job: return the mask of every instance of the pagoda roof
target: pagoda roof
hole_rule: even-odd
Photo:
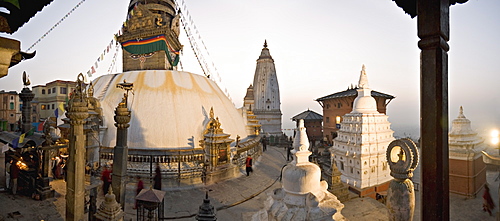
[[[316,99],[316,101],[322,101],[335,98],[348,97],[355,97],[359,94],[357,94],[357,89],[359,88],[355,87],[357,88],[351,88],[344,91],[339,92],[335,93],[319,98]],[[380,92],[373,90],[371,92],[371,96],[374,97],[383,97],[387,99],[394,99],[395,97],[391,95]]]
[[[22,26],[27,22],[47,5],[51,3],[54,0],[0,0],[0,7],[5,7],[10,13],[0,12],[0,20],[4,21],[0,23],[0,32],[10,33],[11,34],[15,32]]]
[[[300,119],[304,119],[304,121],[321,121],[323,120],[323,116],[309,109],[293,117],[292,118],[293,121],[297,121]]]
[[[153,189],[142,189],[141,192],[134,198],[137,200],[149,202],[160,203],[162,202],[165,195],[165,192],[159,190]]]

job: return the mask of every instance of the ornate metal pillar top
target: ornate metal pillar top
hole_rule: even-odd
[[[119,83],[115,86],[118,88],[125,90],[127,92],[124,95],[124,99],[125,107],[127,107],[128,101],[128,94],[131,90],[133,95],[133,83],[128,82],[124,79],[123,83]]]
[[[413,172],[418,164],[418,150],[414,142],[407,138],[393,140],[389,145],[386,153],[387,161],[389,165],[391,171],[390,175],[394,177],[397,180],[402,181],[413,177]]]
[[[127,107],[127,102],[126,104],[127,96],[125,93],[123,98],[121,102],[118,105],[115,110],[115,114],[114,119],[116,123],[115,122],[115,126],[119,129],[124,129],[129,127],[131,125],[127,124],[130,122],[131,116],[131,112]]]
[[[21,100],[23,100],[23,102],[30,101],[34,98],[35,95],[32,92],[28,87],[31,83],[29,79],[29,75],[28,77],[25,71],[23,72],[23,76],[22,78],[24,87],[23,88],[20,94]]]
[[[70,119],[70,124],[74,125],[77,124],[83,124],[84,122],[83,120],[87,118],[89,114],[88,113],[87,100],[86,93],[84,93],[84,89],[83,86],[84,82],[84,78],[82,73],[78,74],[77,83],[75,90],[75,92],[71,94],[70,99],[68,103],[68,111],[67,115]]]
[[[123,97],[121,102],[118,105],[115,110],[115,114],[114,118],[116,123],[115,122],[115,126],[119,129],[124,129],[130,127],[129,123],[131,118],[131,112],[128,108],[128,95],[129,91],[133,90],[133,83],[128,82],[127,83],[125,79],[123,83],[120,83],[115,86],[119,88],[126,90],[126,92]]]

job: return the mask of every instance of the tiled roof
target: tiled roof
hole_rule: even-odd
[[[307,110],[293,117],[292,116],[292,120],[296,121],[300,119],[309,120],[323,120],[323,116],[313,111],[309,110]]]
[[[316,101],[321,101],[335,98],[357,96],[357,88],[351,88],[353,89],[348,89],[344,91],[339,92],[332,94],[316,99]],[[376,91],[372,90],[370,94],[374,97],[383,97],[387,99],[394,99],[395,97],[391,95]]]

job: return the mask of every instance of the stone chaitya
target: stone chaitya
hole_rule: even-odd
[[[321,177],[321,172],[319,166],[308,161],[311,154],[309,150],[309,143],[302,118],[298,124],[297,133],[294,140],[292,152],[295,158],[283,168],[283,175],[282,188],[275,189],[272,195],[266,200],[263,211],[262,209],[252,217],[252,220],[345,220],[341,212],[344,206],[335,195],[327,191],[328,185],[326,181],[320,181]]]
[[[358,95],[354,102],[352,111],[344,116],[338,136],[334,141],[331,150],[334,160],[342,173],[341,180],[349,185],[360,195],[375,198],[377,192],[386,191],[388,182],[391,178],[390,173],[385,156],[385,151],[390,142],[394,140],[393,135],[387,115],[378,112],[376,101],[371,95],[371,89],[369,88],[368,81],[364,65],[359,78]]]
[[[486,166],[483,161],[481,151],[485,150],[486,146],[483,139],[477,135],[477,132],[473,131],[471,127],[471,121],[464,116],[462,107],[460,107],[459,114],[457,118],[452,121],[452,126],[449,135],[449,166],[450,192],[468,196],[475,196],[481,189],[486,182]]]

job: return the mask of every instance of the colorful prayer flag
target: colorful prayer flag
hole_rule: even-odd
[[[19,143],[19,138],[20,137],[16,138],[12,141],[12,145],[13,149],[16,149],[18,147]]]
[[[1,151],[2,154],[9,150],[9,148],[8,143],[4,145],[3,144]]]
[[[58,112],[59,108],[57,108],[54,110],[54,114],[57,119],[59,117]]]
[[[46,121],[42,122],[38,125],[37,130],[38,131],[43,131],[43,127],[44,127],[45,122]]]
[[[19,139],[19,143],[23,143],[24,141],[25,135],[27,134],[23,133],[25,134],[20,135]]]

